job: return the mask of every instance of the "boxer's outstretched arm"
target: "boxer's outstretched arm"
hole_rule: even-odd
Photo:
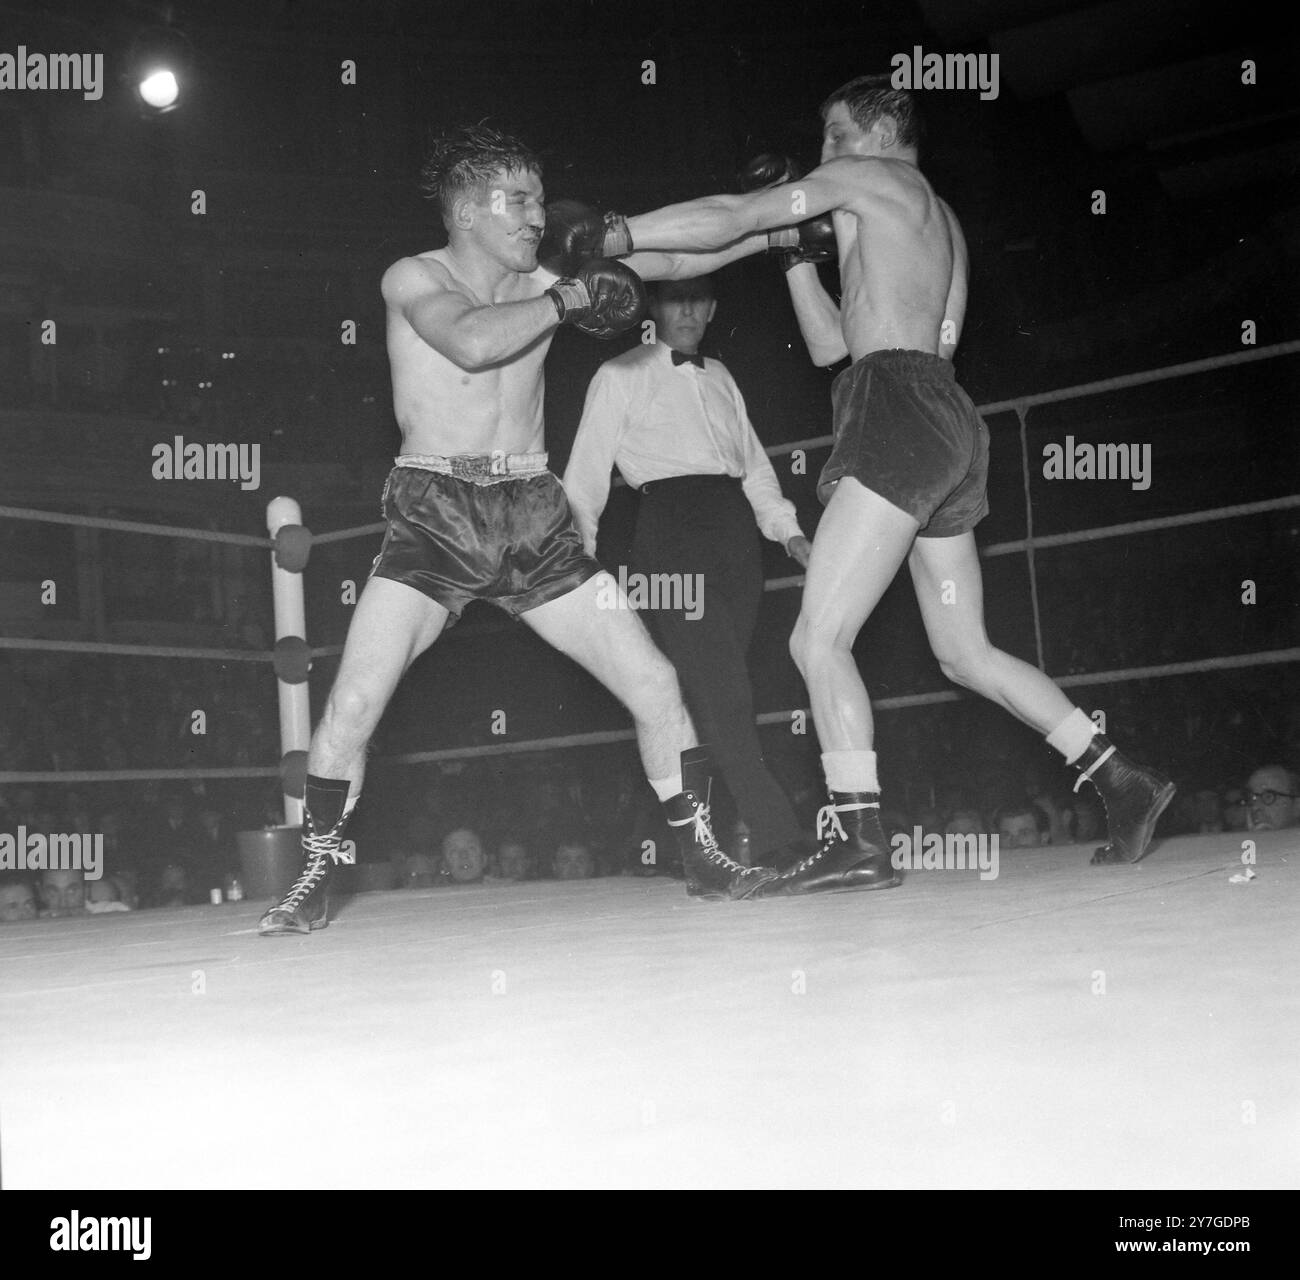
[[[843,334],[840,308],[822,286],[815,266],[809,263],[800,263],[786,271],[786,279],[802,336],[814,365],[829,366],[846,357],[849,353]]]
[[[716,252],[665,252],[636,250],[629,256],[621,260],[645,280],[680,280],[711,273],[721,267],[747,256],[767,251],[766,234],[758,233],[741,239]]]
[[[841,158],[827,162],[802,179],[743,195],[714,195],[664,207],[654,212],[628,217],[627,224],[635,250],[704,252],[718,250],[743,238],[775,228],[789,226],[849,204],[861,192],[866,165],[873,163],[867,158]]]
[[[467,295],[439,263],[406,257],[391,266],[383,277],[382,292],[388,307],[402,315],[421,339],[459,367],[469,372],[508,360],[558,325],[558,312],[547,296],[485,307]]]

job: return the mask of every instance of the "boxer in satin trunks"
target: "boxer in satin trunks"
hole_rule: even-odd
[[[502,456],[400,457],[385,486],[382,510],[389,526],[370,575],[394,580],[420,591],[448,610],[452,626],[471,599],[484,599],[515,616],[572,591],[600,571],[600,565],[585,552],[559,479],[547,469],[545,453]]]
[[[823,504],[828,502],[836,482],[847,474],[911,516],[919,523],[919,537],[950,537],[970,531],[987,514],[988,430],[965,391],[956,383],[952,362],[933,354],[893,348],[869,353],[836,377],[833,387],[834,447],[819,479],[818,492]]]

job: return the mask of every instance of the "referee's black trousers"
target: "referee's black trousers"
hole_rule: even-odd
[[[763,761],[756,729],[747,654],[764,588],[758,534],[751,507],[738,480],[721,476],[688,476],[652,482],[643,488],[632,552],[632,570],[643,575],[671,575],[680,608],[648,608],[641,613],[657,643],[674,664],[701,742],[707,745],[748,828],[753,860],[803,835],[789,801]]]

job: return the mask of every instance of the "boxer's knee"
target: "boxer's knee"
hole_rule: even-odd
[[[382,711],[377,699],[361,685],[336,683],[328,698],[322,723],[333,733],[351,737],[368,735]]]
[[[958,686],[980,692],[988,685],[990,665],[994,652],[990,646],[985,645],[980,647],[952,647],[934,651],[943,676]]]
[[[842,657],[851,651],[851,639],[846,639],[838,626],[819,624],[802,613],[796,623],[789,640],[789,650],[797,668],[806,676],[810,670],[823,663]]]

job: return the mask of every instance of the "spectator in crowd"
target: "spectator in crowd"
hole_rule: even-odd
[[[486,860],[481,840],[475,832],[466,828],[457,828],[448,833],[442,841],[442,858],[445,869],[453,881],[459,884],[477,883],[483,879],[486,867]]]
[[[1041,812],[1047,823],[1047,835],[1044,843],[1060,846],[1072,844],[1073,840],[1072,832],[1074,817],[1072,804],[1053,794],[1050,790],[1045,789],[1032,797],[1031,804]]]
[[[531,879],[534,875],[533,858],[526,845],[519,839],[508,836],[499,846],[497,852],[497,869],[500,877],[507,880],[520,881]]]
[[[79,869],[46,869],[40,877],[40,895],[44,910],[43,914],[48,917],[78,916],[85,914],[85,880],[83,871]]]
[[[1300,779],[1295,772],[1280,764],[1267,764],[1255,770],[1247,780],[1245,801],[1249,816],[1248,829],[1252,831],[1279,830],[1300,825]]]
[[[1225,831],[1235,832],[1247,830],[1249,825],[1249,811],[1247,803],[1247,792],[1245,788],[1230,788],[1224,793],[1223,814]]]
[[[429,852],[411,852],[401,862],[399,868],[399,887],[414,889],[434,888],[438,886],[440,877],[439,861]]]
[[[113,883],[117,891],[117,900],[123,903],[127,910],[136,910],[140,905],[140,899],[137,873],[129,867],[119,866],[112,874],[105,877]]]
[[[594,878],[596,868],[595,859],[589,846],[580,838],[570,837],[561,840],[552,857],[552,869],[554,877],[559,880],[575,880]]]
[[[187,869],[183,865],[176,863],[169,863],[161,869],[153,904],[159,907],[177,907],[186,905],[196,900]]]
[[[1050,829],[1047,816],[1040,808],[1028,803],[1005,806],[997,812],[994,819],[1000,847],[1004,849],[1019,848],[1040,848],[1050,843]]]
[[[34,885],[26,876],[7,874],[0,878],[0,923],[19,922],[36,919],[38,912],[37,898]]]
[[[95,880],[87,880],[85,886],[85,908],[88,913],[98,914],[113,912],[124,912],[132,909],[122,900],[120,890],[115,879],[109,875]]]
[[[190,867],[196,887],[205,891],[223,887],[228,877],[235,871],[237,863],[233,835],[223,814],[216,809],[204,808],[199,812],[195,829],[192,858]]]
[[[1194,829],[1197,834],[1218,833],[1224,831],[1224,818],[1222,801],[1218,792],[1213,788],[1200,788],[1193,796]]]
[[[944,835],[984,835],[989,834],[986,823],[978,810],[970,807],[962,807],[953,810],[944,828]]]

